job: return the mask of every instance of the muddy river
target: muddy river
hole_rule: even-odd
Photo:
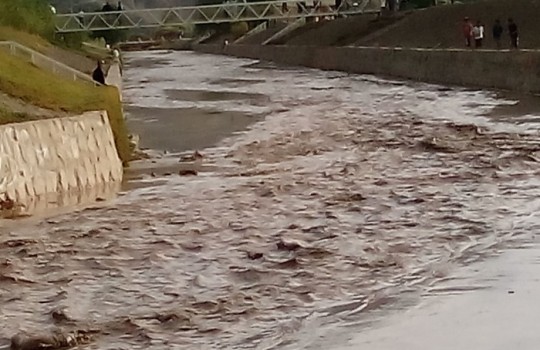
[[[389,314],[409,307],[425,296],[454,292],[439,286],[461,268],[528,240],[539,226],[540,190],[539,166],[540,150],[538,101],[495,93],[379,79],[369,76],[280,67],[254,61],[176,52],[131,53],[127,59],[124,96],[131,129],[140,135],[140,147],[153,149],[157,158],[141,163],[153,172],[139,172],[136,179],[147,184],[122,193],[116,200],[41,221],[24,221],[0,229],[0,338],[8,338],[21,330],[33,332],[56,328],[87,334],[85,349],[332,349]],[[179,174],[188,154],[196,150],[199,171]],[[472,289],[474,284],[455,288]]]

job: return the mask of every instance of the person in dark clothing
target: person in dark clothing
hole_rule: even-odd
[[[297,11],[299,14],[302,13],[306,12],[307,8],[307,3],[305,1],[301,1],[297,3]]]
[[[117,9],[115,10],[119,11],[123,11],[124,10],[123,5],[121,1],[118,1],[117,5]]]
[[[105,85],[105,77],[104,73],[102,69],[101,62],[99,61],[97,62],[97,66],[95,69],[92,74],[92,77],[94,81],[103,85]]]
[[[508,31],[510,36],[511,42],[511,47],[515,49],[519,48],[518,47],[519,41],[519,34],[517,24],[512,20],[514,19],[510,18],[508,20]]]
[[[493,37],[495,42],[496,42],[497,49],[500,49],[501,47],[501,41],[502,35],[504,30],[499,19],[497,19],[494,24],[492,30]]]
[[[105,2],[107,3],[103,6],[102,11],[103,12],[110,12],[115,11],[115,9],[109,2]]]

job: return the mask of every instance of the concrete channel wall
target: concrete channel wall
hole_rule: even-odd
[[[287,46],[237,45],[197,45],[194,50],[214,54],[224,54],[239,57],[266,60],[282,64],[300,66],[329,70],[335,70],[361,74],[370,74],[388,76],[426,82],[510,90],[529,93],[540,93],[540,51],[533,50],[513,51],[480,51],[466,50],[381,48],[371,47],[333,47]]]
[[[55,193],[63,193],[71,191],[81,191],[111,182],[118,182],[122,180],[123,172],[122,163],[118,156],[109,119],[105,111],[87,112],[76,117],[41,120],[0,126],[0,200],[8,198],[23,205],[37,197]]]

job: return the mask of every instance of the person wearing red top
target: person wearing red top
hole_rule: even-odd
[[[463,34],[465,38],[465,42],[467,47],[471,47],[472,43],[472,34],[473,26],[469,18],[467,17],[465,17],[462,29],[463,30]]]

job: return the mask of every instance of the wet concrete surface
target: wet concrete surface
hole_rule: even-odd
[[[538,347],[540,336],[536,326],[540,318],[540,304],[537,297],[540,290],[540,250],[539,241],[536,237],[532,243],[506,251],[497,258],[464,268],[450,280],[440,285],[432,292],[427,292],[426,296],[420,304],[403,312],[394,314],[379,323],[374,327],[366,327],[363,332],[354,334],[344,334],[347,344],[334,348],[338,350],[347,350],[369,348],[389,350],[398,348],[408,350],[434,348],[443,350],[460,349],[493,350],[522,349],[534,349]],[[328,349],[320,344],[309,349]]]
[[[3,323],[0,338],[6,338],[22,330],[32,332],[57,327],[91,333],[88,349],[338,349],[352,345],[356,335],[445,292],[445,284],[460,274],[475,281],[454,288],[457,294],[488,287],[463,267],[471,267],[506,248],[532,241],[539,227],[539,124],[515,122],[517,117],[493,111],[517,101],[494,93],[399,82],[333,72],[254,65],[252,61],[185,53],[149,52],[128,55],[124,98],[132,118],[143,124],[156,116],[140,112],[145,109],[179,109],[216,110],[223,114],[258,116],[250,124],[231,119],[233,134],[219,133],[192,148],[183,143],[187,128],[180,122],[162,124],[164,130],[141,128],[141,141],[152,137],[160,155],[153,160],[166,167],[198,166],[206,169],[193,175],[138,173],[137,177],[151,185],[138,186],[108,205],[92,207],[46,220],[0,230],[0,301]],[[261,105],[245,99],[201,100],[170,98],[166,89],[265,94],[268,103]],[[256,81],[242,86],[229,83],[238,78]],[[202,154],[191,162],[188,156],[198,147]],[[201,114],[201,129],[209,116]],[[137,166],[152,168],[152,161]]]

